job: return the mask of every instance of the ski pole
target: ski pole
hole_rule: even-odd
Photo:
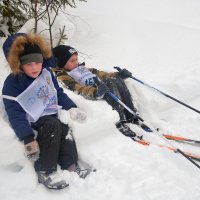
[[[173,148],[176,150],[174,151],[179,153],[192,163],[197,167],[200,169],[200,165],[199,165],[188,156],[180,149],[171,144],[166,138],[150,125],[147,123],[140,117],[131,109],[118,98],[113,94],[110,91],[106,93],[111,97],[118,103],[121,105],[130,112],[133,116],[137,118],[141,121],[142,121],[144,125],[148,127],[162,139],[167,143]],[[101,84],[101,81],[96,78],[95,81],[95,83],[97,86]]]
[[[133,76],[129,77],[140,83],[148,87],[149,88],[150,88],[157,91],[158,92],[166,97],[171,99],[190,109],[200,114],[200,111],[183,102],[167,94],[152,86],[140,80]],[[116,69],[120,72],[122,69],[119,67],[113,67]]]
[[[119,99],[119,98],[109,91],[110,92],[105,93],[107,94],[115,100],[118,104],[122,105],[122,107],[123,107],[130,112],[133,116],[134,117],[142,121],[142,122],[145,121],[141,118],[131,109]],[[95,78],[94,81],[95,81],[95,85],[97,86],[101,84],[103,82],[97,78]]]

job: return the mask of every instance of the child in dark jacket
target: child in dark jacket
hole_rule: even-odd
[[[50,58],[52,55],[51,51],[44,39],[40,36],[36,34],[17,34],[7,39],[3,46],[4,53],[10,66],[12,72],[5,80],[2,92],[3,100],[9,121],[16,134],[19,139],[24,142],[27,157],[34,162],[34,168],[37,173],[39,182],[43,184],[48,188],[53,189],[61,189],[67,187],[68,185],[64,179],[57,174],[57,164],[60,164],[62,170],[76,171],[83,178],[90,172],[86,170],[82,171],[78,165],[78,156],[75,142],[73,138],[71,129],[68,125],[61,122],[58,118],[58,111],[59,107],[68,111],[71,118],[75,120],[81,121],[85,120],[86,115],[78,109],[75,103],[64,93],[62,88],[60,88],[57,81],[48,67],[44,65],[44,60]]]
[[[110,91],[116,96],[132,110],[137,113],[137,111],[132,102],[132,98],[130,93],[124,81],[124,80],[132,75],[128,70],[124,69],[119,72],[110,73],[98,70],[94,68],[86,68],[84,63],[80,64],[78,62],[78,52],[73,48],[69,46],[61,45],[53,48],[53,52],[56,62],[56,68],[53,68],[57,78],[65,87],[82,95],[86,98],[94,100],[99,99],[104,99],[118,112],[120,120],[115,124],[119,131],[125,135],[131,137],[137,137],[137,136],[128,126],[127,123],[139,124],[138,119],[136,118],[130,113],[120,105],[111,97],[106,94]],[[97,79],[103,81],[99,86],[95,83]],[[139,135],[138,137],[141,138]]]

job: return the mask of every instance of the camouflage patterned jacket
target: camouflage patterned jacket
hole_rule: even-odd
[[[83,96],[88,99],[95,100],[96,100],[97,87],[93,86],[83,86],[78,83],[70,76],[68,74],[64,69],[58,68],[52,68],[52,71],[55,72],[57,79],[63,86]],[[118,74],[118,72],[108,72],[100,71],[94,68],[89,68],[89,70],[99,78],[102,80],[109,78],[116,77]]]

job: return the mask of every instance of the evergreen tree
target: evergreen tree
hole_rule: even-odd
[[[29,16],[25,15],[24,11],[22,13],[22,10],[23,8],[26,12],[27,11],[28,5],[21,1],[13,0],[4,0],[0,2],[0,36],[7,36],[7,35],[15,33],[28,19],[28,17]]]
[[[0,2],[0,36],[7,36],[16,32],[23,26],[26,21],[32,18],[34,18],[35,22],[33,29],[34,32],[37,32],[38,21],[40,20],[47,19],[48,21],[48,27],[50,38],[51,47],[53,45],[52,34],[52,27],[59,12],[59,11],[63,10],[68,6],[75,8],[76,8],[76,3],[77,1],[81,1],[86,2],[86,0],[25,0],[3,0],[1,1]],[[66,27],[62,27],[60,30],[60,37],[59,41],[63,40],[61,39],[66,39],[66,36],[64,32],[65,28]]]

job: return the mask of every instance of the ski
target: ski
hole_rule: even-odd
[[[155,145],[162,148],[166,148],[174,152],[175,153],[179,153],[176,148],[171,147],[166,145],[156,144],[154,144],[150,142],[143,139],[141,140],[137,138],[133,138],[133,136],[131,139],[136,142],[142,145],[146,146]],[[200,155],[199,155],[192,153],[184,151],[183,152],[184,154],[190,158],[200,162]]]
[[[180,136],[173,135],[167,134],[162,134],[162,137],[163,135],[166,139],[182,143],[190,144],[191,145],[195,145],[199,146],[200,144],[200,140],[197,140],[193,139]],[[140,127],[145,131],[149,133],[150,132],[151,134],[152,130],[146,126],[142,125]],[[155,129],[158,131],[159,131],[159,129]]]
[[[163,136],[167,139],[183,143],[185,143],[193,145],[200,145],[200,141],[198,140],[196,140],[184,137],[171,135],[167,134],[163,134]]]

